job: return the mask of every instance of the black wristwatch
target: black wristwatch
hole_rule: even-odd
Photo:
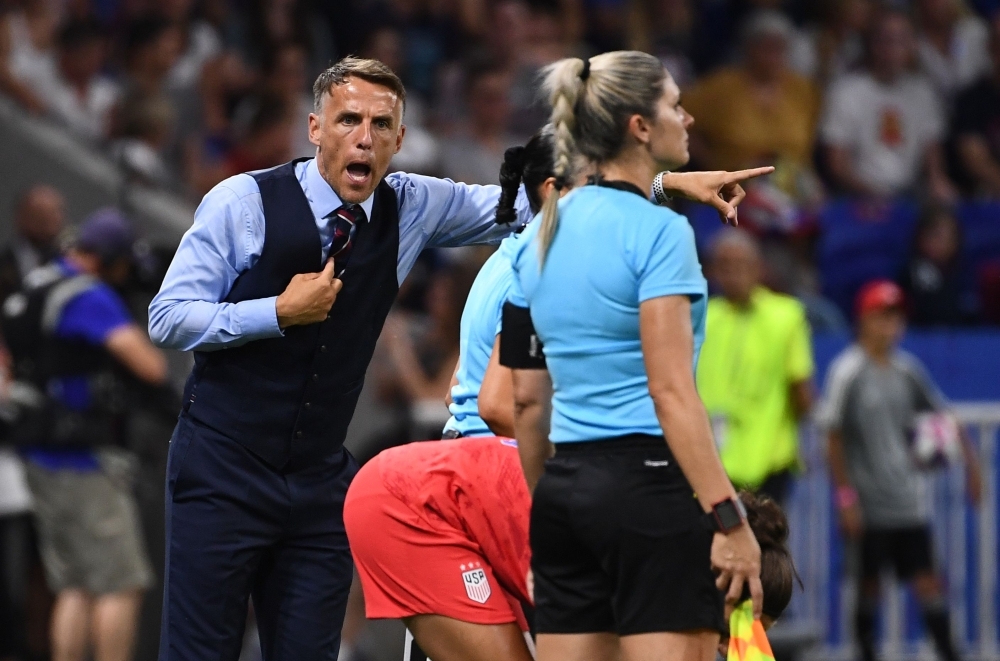
[[[746,509],[742,502],[738,499],[729,498],[714,505],[711,511],[705,515],[709,519],[710,527],[716,532],[727,534],[743,525],[747,517]]]

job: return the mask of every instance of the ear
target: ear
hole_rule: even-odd
[[[405,124],[401,124],[397,135],[395,148],[394,155],[400,151],[406,131],[406,127]]]
[[[320,117],[314,113],[310,113],[308,121],[308,134],[310,142],[316,146],[320,146],[321,121]]]
[[[556,177],[548,177],[539,185],[540,191],[540,199],[544,201],[555,189]]]
[[[631,116],[627,125],[628,133],[640,144],[645,145],[649,143],[651,138],[651,126],[649,120],[640,114],[635,114]]]

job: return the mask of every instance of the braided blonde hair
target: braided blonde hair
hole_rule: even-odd
[[[558,229],[558,190],[571,183],[575,171],[574,164],[579,156],[596,165],[617,155],[625,144],[626,128],[630,117],[637,114],[652,118],[669,76],[659,60],[651,55],[637,51],[616,51],[598,55],[586,61],[568,57],[544,68],[542,87],[548,98],[552,109],[550,122],[554,132],[554,171],[557,181],[557,190],[551,192],[542,208],[542,218],[538,233],[540,261],[544,264],[545,257]]]

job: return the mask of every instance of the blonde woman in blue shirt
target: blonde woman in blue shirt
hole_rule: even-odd
[[[657,58],[638,52],[612,52],[585,60],[566,58],[548,67],[543,85],[550,98],[555,139],[555,175],[562,186],[572,178],[571,165],[580,155],[597,169],[597,184],[580,187],[559,200],[555,193],[546,198],[541,219],[527,227],[511,256],[515,278],[511,302],[526,304],[544,353],[553,388],[551,426],[536,412],[545,392],[539,378],[515,379],[515,428],[533,500],[531,528],[539,661],[587,661],[594,659],[710,661],[725,629],[724,602],[735,604],[748,584],[757,616],[761,609],[760,550],[717,454],[706,413],[695,388],[693,369],[704,334],[707,289],[696,254],[693,232],[684,218],[647,200],[647,191],[656,190],[659,171],[678,168],[688,161],[688,129],[694,120],[681,106],[679,89]],[[549,441],[557,448],[549,460]]]

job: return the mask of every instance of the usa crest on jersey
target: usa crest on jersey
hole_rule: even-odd
[[[463,571],[462,576],[467,594],[470,600],[484,605],[491,595],[491,588],[487,579],[485,572],[477,562],[475,565],[470,564],[468,571]],[[465,570],[466,565],[462,565],[461,569]]]

